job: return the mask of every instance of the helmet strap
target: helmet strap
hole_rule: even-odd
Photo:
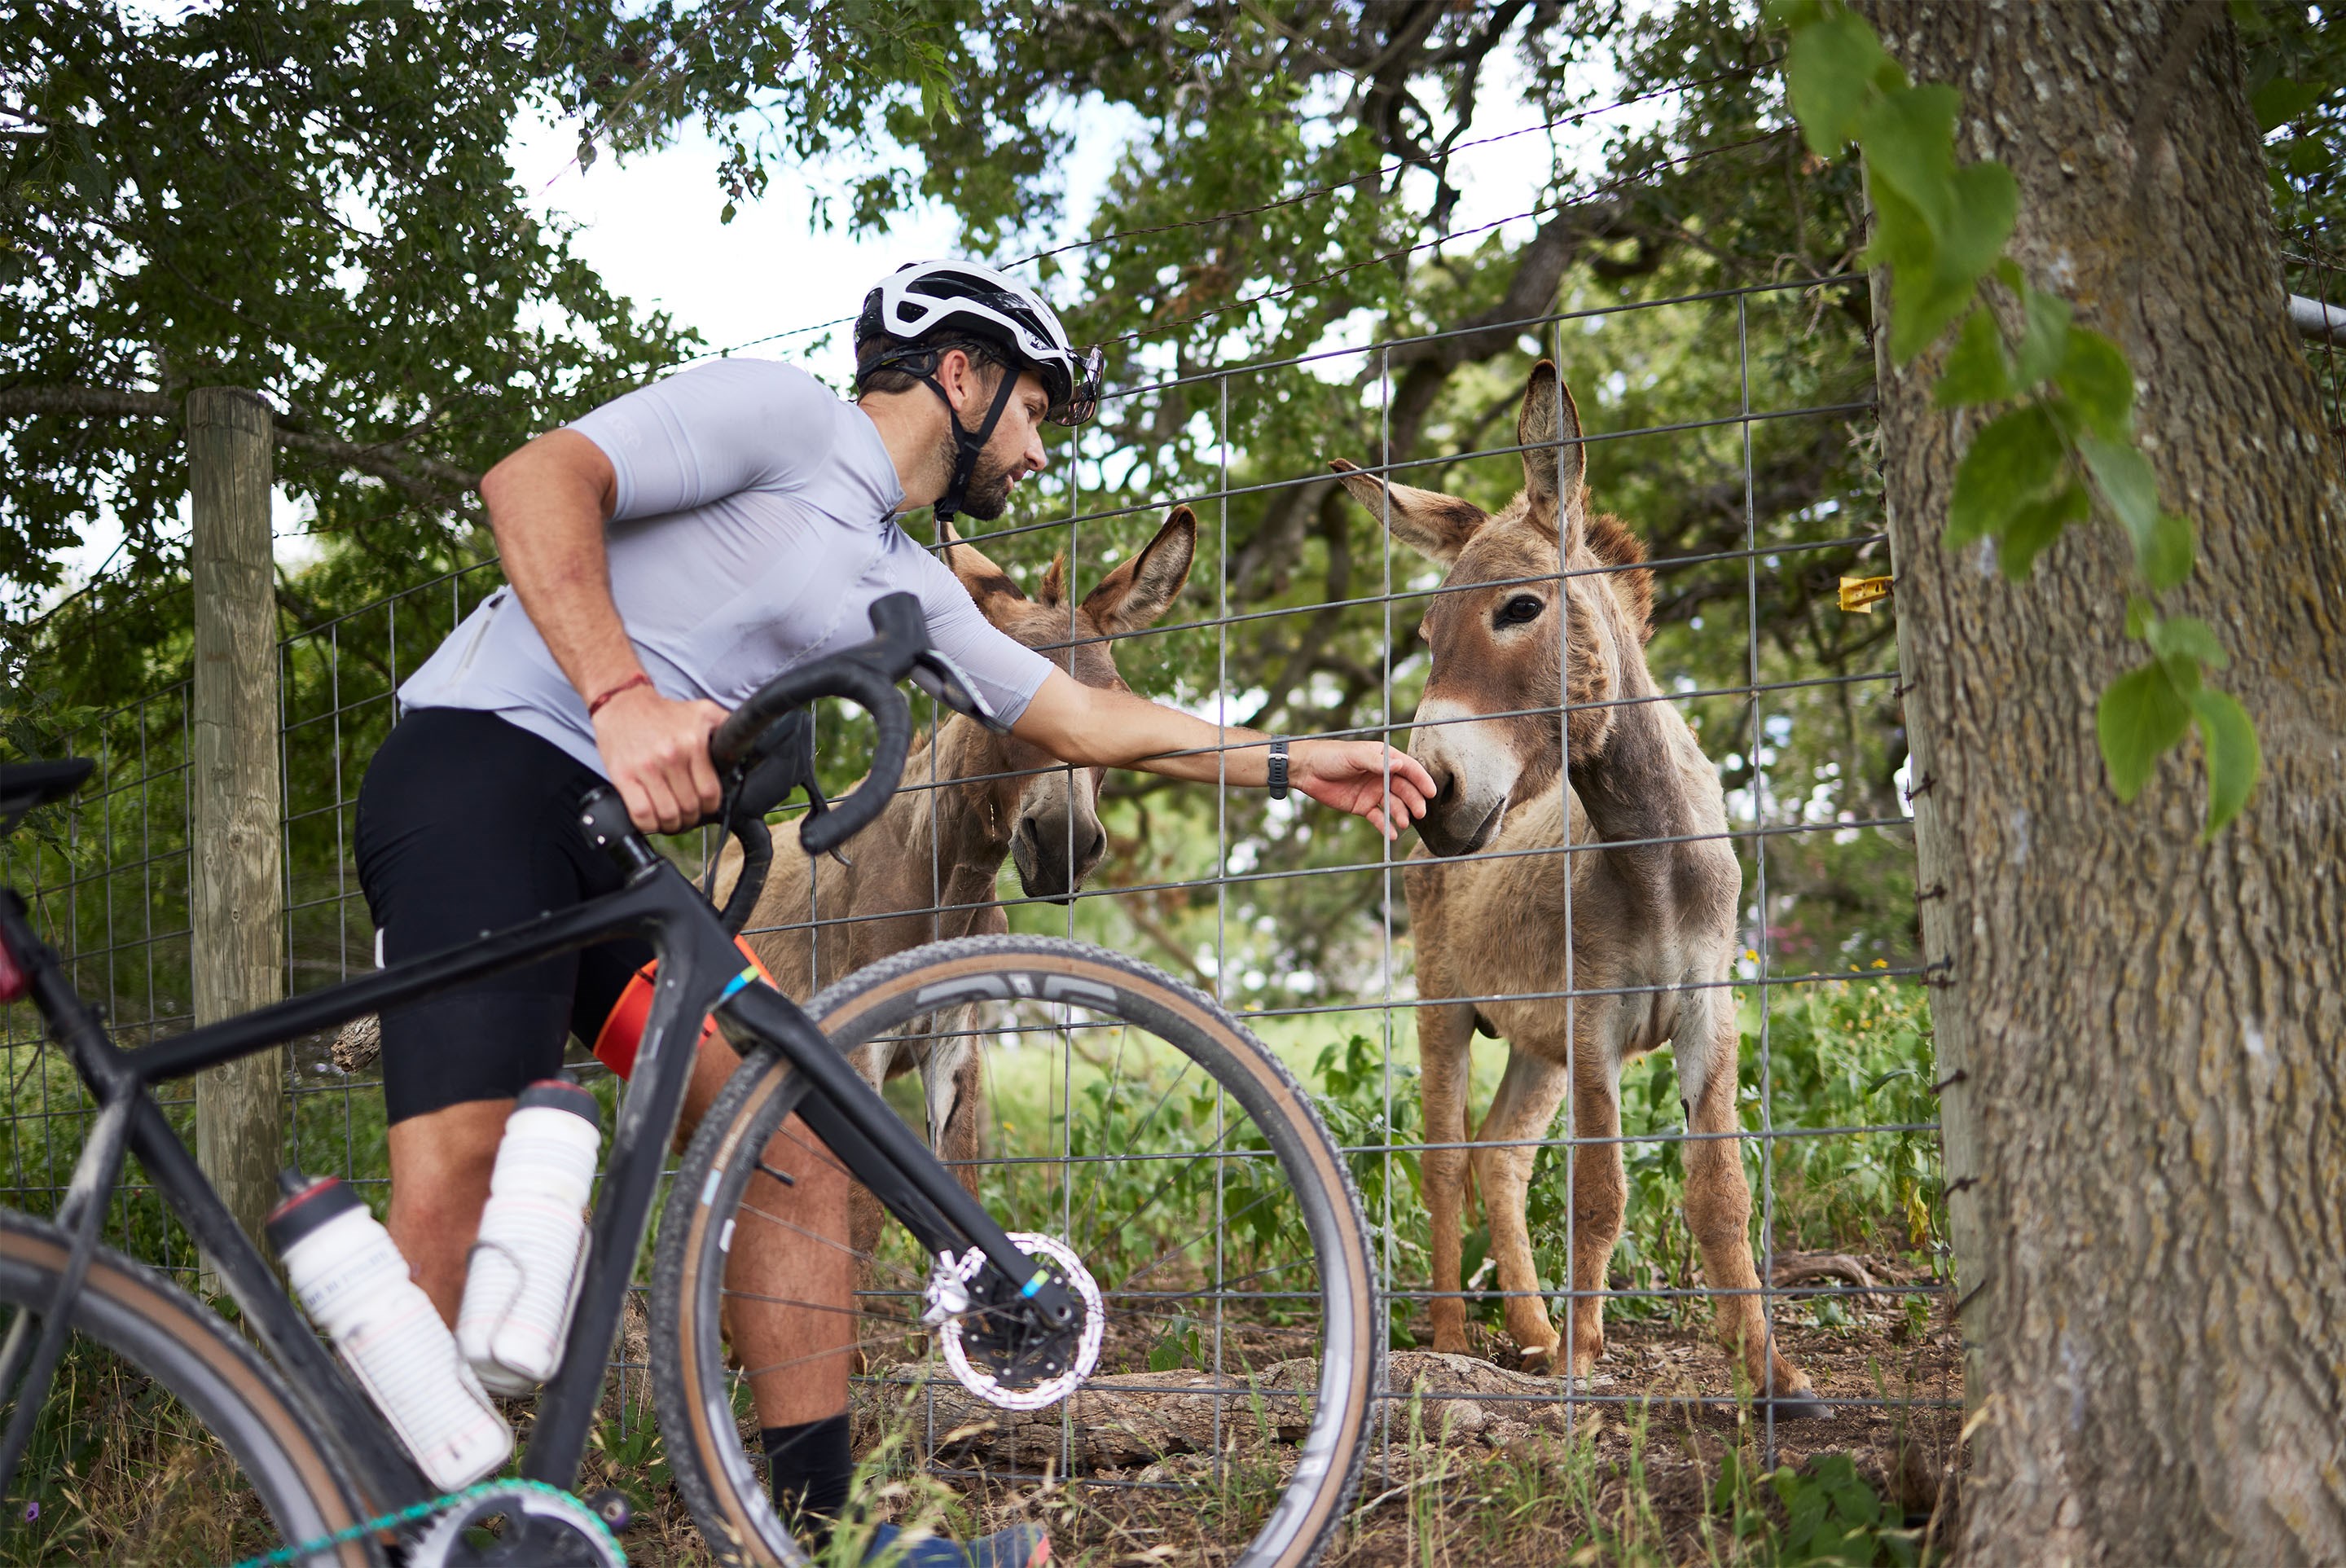
[[[1005,365],[992,404],[976,432],[963,427],[952,400],[931,371],[911,372],[937,395],[944,406],[955,443],[956,455],[944,492],[933,504],[937,521],[945,524],[960,514],[965,498],[965,490],[978,462],[1011,398],[1019,377],[1016,366]]]

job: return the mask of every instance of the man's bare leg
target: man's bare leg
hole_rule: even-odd
[[[497,1146],[515,1102],[510,1098],[463,1102],[392,1124],[387,1135],[392,1180],[387,1228],[408,1264],[411,1274],[453,1328],[461,1304],[468,1257],[487,1197]]]
[[[757,1174],[745,1195],[724,1278],[730,1298],[726,1315],[733,1354],[750,1379],[759,1421],[765,1428],[793,1427],[842,1414],[848,1408],[849,1380],[856,1341],[855,1260],[848,1245],[851,1178],[795,1115],[770,1143],[764,1163],[793,1177],[790,1186]],[[695,1126],[742,1058],[724,1040],[716,1037],[703,1044],[687,1099],[685,1121]]]

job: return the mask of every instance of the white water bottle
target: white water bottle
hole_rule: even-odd
[[[599,1108],[591,1092],[567,1080],[549,1079],[531,1084],[520,1095],[500,1143],[476,1241],[472,1251],[457,1327],[458,1344],[482,1384],[500,1393],[523,1393],[551,1378],[559,1365],[585,1267],[587,1240],[586,1217],[600,1144]]]
[[[469,1484],[500,1469],[513,1451],[513,1434],[465,1364],[454,1337],[389,1236],[352,1189],[333,1176],[310,1182],[290,1168],[280,1176],[285,1197],[265,1222],[268,1237],[283,1262],[294,1292],[313,1321],[321,1329],[435,1488],[448,1492]]]

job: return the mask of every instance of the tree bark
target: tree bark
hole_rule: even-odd
[[[201,389],[188,395],[187,411],[192,519],[189,559],[195,613],[190,731],[193,836],[189,890],[193,1005],[197,1024],[217,1022],[281,998],[284,969],[277,644],[270,509],[271,412],[258,395],[231,389]],[[236,1219],[255,1239],[277,1196],[276,1176],[283,1158],[286,1053],[278,1045],[203,1072],[195,1081],[198,1162]],[[201,1277],[205,1290],[218,1291],[219,1280],[208,1257]]]
[[[2009,164],[2022,192],[2014,259],[2125,347],[2141,384],[2138,426],[2165,503],[2199,524],[2198,573],[2161,608],[2206,617],[2235,660],[2214,679],[2244,701],[2261,735],[2265,774],[2246,812],[2210,846],[2198,841],[2206,793],[2197,746],[2168,758],[2135,804],[2117,803],[2098,763],[2094,710],[2100,689],[2145,655],[2123,636],[2128,551],[2112,524],[2072,529],[2024,585],[2003,580],[1988,546],[1953,555],[1937,543],[1968,421],[1930,403],[1940,353],[1881,372],[1881,412],[1921,860],[1925,952],[1947,966],[1936,1000],[1951,1209],[1975,1432],[1961,1525],[1967,1561],[1982,1564],[2269,1564],[2346,1563],[2346,486],[2289,322],[2256,128],[2247,107],[2231,20],[2175,2],[1955,5],[1872,0],[1885,44],[1918,79],[1952,82],[1965,95],[1961,152]]]

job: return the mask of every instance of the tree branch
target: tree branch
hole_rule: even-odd
[[[280,423],[272,425],[277,446],[380,479],[421,499],[436,500],[478,488],[479,475],[450,463],[410,453],[394,443],[360,443],[290,429]],[[181,414],[181,401],[164,393],[77,386],[30,386],[0,390],[0,417],[72,415],[176,419]]]

